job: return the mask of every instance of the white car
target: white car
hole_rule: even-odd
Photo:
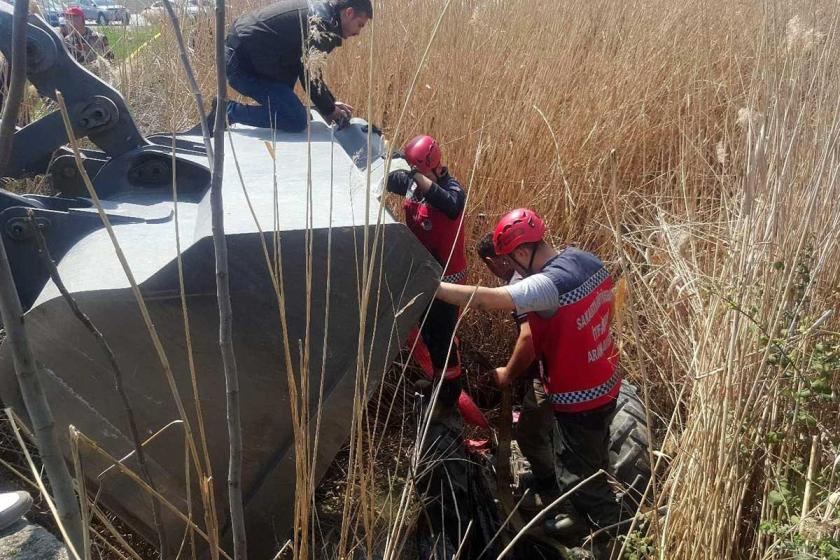
[[[130,22],[130,12],[125,6],[110,3],[106,0],[101,0],[101,3],[91,0],[71,0],[67,6],[77,6],[81,8],[85,15],[86,21],[94,21],[100,25],[104,25],[112,23],[120,23],[126,25]]]
[[[209,14],[214,10],[214,3],[203,0],[174,0],[172,3],[176,13],[180,17],[185,17],[189,19],[195,19],[202,15]],[[140,14],[148,23],[153,23],[158,22],[167,18],[166,12],[163,0],[157,0]]]

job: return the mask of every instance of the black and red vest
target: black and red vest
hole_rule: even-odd
[[[612,278],[602,262],[590,253],[569,247],[548,262],[539,273],[551,279],[557,289],[559,300],[557,310],[549,316],[536,312],[528,313],[528,319],[537,356],[542,360],[546,393],[555,411],[569,413],[589,411],[604,406],[617,396],[621,383],[621,377],[617,369],[617,354],[613,343],[610,324],[613,312]]]
[[[467,260],[465,251],[464,232],[461,213],[454,220],[422,199],[418,201],[411,197],[407,197],[404,201],[406,224],[418,239],[441,265],[445,268],[442,280],[445,282],[462,284],[466,282],[467,274]]]

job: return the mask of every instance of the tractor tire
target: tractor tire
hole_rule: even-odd
[[[484,457],[471,455],[464,442],[464,425],[459,413],[452,406],[452,411],[444,414],[429,426],[426,442],[424,473],[419,475],[417,481],[417,491],[423,496],[428,508],[420,517],[415,535],[417,551],[416,560],[442,560],[459,556],[465,559],[476,558],[483,550],[488,558],[495,558],[502,552],[494,538],[501,524],[491,490],[485,477],[489,474],[489,469],[481,463]],[[466,531],[467,519],[472,524],[471,529]],[[464,533],[465,538],[460,536],[459,530]]]
[[[632,384],[624,380],[618,397],[616,409],[610,420],[610,473],[622,484],[616,493],[625,506],[635,510],[639,505],[651,477],[651,469],[649,451],[650,436],[644,404],[641,400],[637,388]]]

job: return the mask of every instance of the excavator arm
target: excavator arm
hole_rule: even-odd
[[[42,96],[55,100],[60,90],[65,100],[74,133],[78,138],[87,137],[111,159],[149,144],[139,131],[122,96],[112,87],[82,67],[67,51],[60,35],[38,15],[30,15],[27,27],[27,78]],[[10,168],[5,171],[5,176],[18,177],[34,173],[44,173],[53,153],[69,141],[59,110],[54,112],[16,131],[14,135]],[[0,2],[0,48],[7,60],[11,60],[11,43],[13,5]]]

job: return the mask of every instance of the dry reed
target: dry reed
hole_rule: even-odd
[[[532,206],[546,218],[557,244],[574,242],[601,255],[627,282],[630,320],[622,321],[622,363],[629,377],[648,394],[657,437],[658,479],[647,495],[668,513],[639,527],[620,545],[625,554],[663,558],[776,558],[837,553],[838,434],[840,263],[840,47],[837,36],[840,13],[830,0],[681,3],[663,0],[640,3],[453,0],[421,67],[432,29],[446,2],[440,0],[377,2],[376,28],[331,54],[324,73],[337,96],[360,108],[398,144],[415,133],[430,132],[442,141],[446,162],[458,177],[477,169],[470,183],[466,228],[473,241],[492,226],[496,216],[510,207]],[[396,471],[383,472],[383,435],[361,402],[356,408],[338,552],[379,549],[389,534],[388,552],[401,551],[404,534],[396,527],[417,515],[411,492],[404,494],[407,453]],[[145,129],[185,127],[197,121],[188,86],[175,61],[176,41],[164,27],[159,37],[120,68],[123,91]],[[461,343],[497,361],[512,335],[503,316],[466,315]],[[296,532],[308,542],[291,545],[295,555],[317,555],[313,536],[322,524],[311,508],[315,484],[307,465],[299,464]],[[214,89],[211,27],[200,21],[188,30],[197,82],[206,95]],[[309,409],[293,410],[296,441],[310,458]],[[263,247],[283,316],[279,246]],[[295,403],[307,403],[309,392],[287,355],[286,367]],[[359,297],[375,282],[367,253],[362,258]],[[367,393],[364,357],[360,353],[358,397]],[[473,280],[492,283],[477,261],[470,270]],[[229,7],[231,17],[257,4],[238,2]],[[402,107],[417,70],[417,89]]]

